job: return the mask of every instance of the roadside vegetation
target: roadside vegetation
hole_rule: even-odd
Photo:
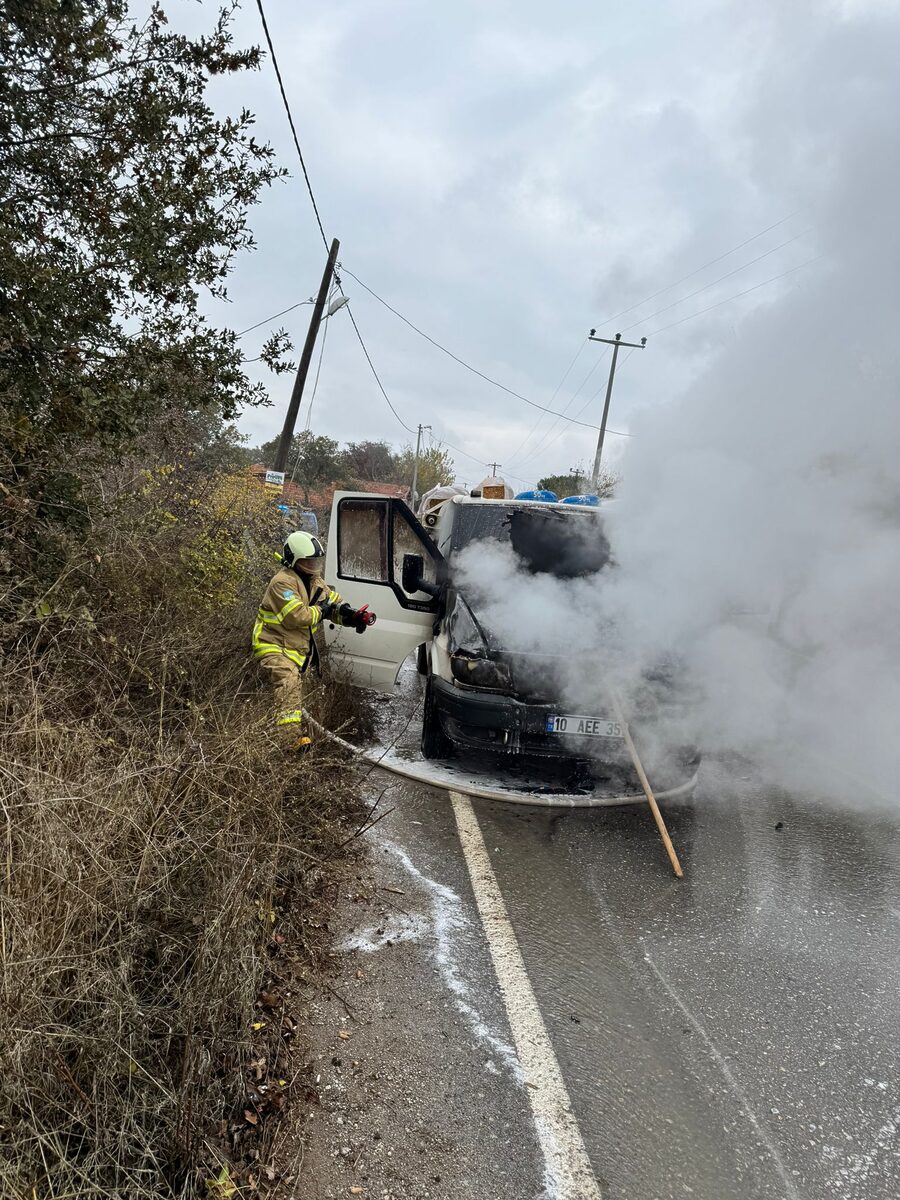
[[[415,453],[411,444],[396,451],[384,441],[350,442],[341,447],[335,439],[306,430],[293,437],[288,457],[288,477],[302,488],[306,504],[318,500],[323,508],[326,495],[337,489],[351,490],[374,483],[409,487],[412,481]],[[440,484],[451,484],[455,476],[454,462],[449,452],[438,444],[422,447],[419,458],[417,491],[421,494]],[[268,467],[274,462],[278,444],[277,438],[246,452],[247,463],[260,462]]]
[[[211,1196],[221,1200],[264,1187],[266,1130],[285,1102],[282,1086],[265,1074],[285,1031],[267,991],[285,953],[282,923],[289,909],[302,916],[321,888],[321,870],[357,826],[344,766],[322,750],[296,764],[277,750],[247,654],[248,632],[282,527],[247,470],[231,421],[245,405],[267,403],[263,389],[247,380],[236,335],[210,327],[200,312],[203,293],[221,295],[235,256],[253,246],[247,217],[260,192],[280,177],[269,148],[255,141],[251,114],[215,117],[204,98],[210,77],[257,68],[258,52],[233,46],[226,10],[206,37],[174,34],[159,5],[132,20],[125,0],[0,2],[0,212],[0,845],[0,1194],[22,1200]],[[341,691],[312,697],[329,723],[354,723],[353,701]],[[280,370],[288,342],[279,331],[261,351]]]
[[[551,490],[561,498],[588,493],[594,491],[602,498],[608,498],[613,495],[620,479],[614,474],[602,469],[596,489],[592,489],[590,479],[581,466],[574,466],[568,473],[544,477],[538,481],[537,488]]]

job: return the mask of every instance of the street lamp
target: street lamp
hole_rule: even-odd
[[[327,319],[349,303],[349,297],[345,294],[341,294],[331,301],[324,318]]]

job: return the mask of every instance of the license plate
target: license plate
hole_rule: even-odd
[[[594,717],[574,715],[548,715],[546,719],[546,733],[551,734],[560,734],[623,739],[622,727],[620,723],[603,717]]]

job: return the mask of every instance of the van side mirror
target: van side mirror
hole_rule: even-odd
[[[424,561],[421,555],[406,552],[403,557],[402,567],[401,584],[403,591],[410,595],[420,591],[424,573]]]
[[[441,591],[440,586],[424,579],[424,561],[421,555],[409,553],[405,553],[403,557],[401,579],[402,590],[410,596],[421,591],[431,596],[437,596]]]

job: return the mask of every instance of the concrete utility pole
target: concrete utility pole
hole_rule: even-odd
[[[591,478],[591,486],[595,491],[598,486],[602,453],[619,347],[624,346],[642,350],[645,346],[647,340],[644,336],[639,343],[626,343],[621,340],[621,334],[617,333],[615,339],[607,339],[594,337],[596,330],[592,329],[589,335],[589,340],[600,342],[613,346],[613,351],[604,406],[599,433],[596,453]]]
[[[424,430],[431,432],[432,427],[429,425],[424,425],[420,423],[418,426],[411,491],[411,506],[414,512],[416,508],[416,492],[418,477],[418,468],[420,455],[422,435]]]
[[[491,476],[495,478],[497,477],[497,472],[499,467],[503,465],[492,461],[492,463],[485,464],[491,468]]]
[[[334,239],[331,245],[327,262],[313,310],[311,319],[293,387],[275,459],[274,471],[285,472],[295,425],[318,332],[332,279],[339,246],[339,239]]]

